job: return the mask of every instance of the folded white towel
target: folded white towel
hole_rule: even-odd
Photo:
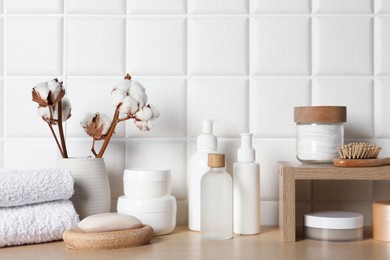
[[[0,247],[47,242],[62,239],[63,232],[66,230],[77,226],[79,222],[79,218],[75,210],[71,201],[67,200],[62,200],[15,207],[0,208]]]
[[[65,169],[48,169],[30,170],[22,171],[1,169],[0,172],[0,207],[5,207],[18,206],[57,200],[63,200],[68,199],[72,196],[74,191],[73,187],[74,181],[70,171]]]

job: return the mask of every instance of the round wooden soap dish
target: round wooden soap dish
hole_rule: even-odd
[[[65,231],[63,235],[63,239],[66,245],[69,249],[80,250],[94,250],[113,249],[133,247],[144,245],[149,243],[152,238],[154,234],[153,227],[146,225],[142,225],[141,228],[124,230],[104,232],[97,232],[89,233],[81,231],[79,228],[75,228]]]

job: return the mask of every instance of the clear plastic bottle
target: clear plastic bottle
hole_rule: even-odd
[[[252,235],[260,233],[260,168],[259,164],[255,162],[255,151],[252,146],[252,134],[246,133],[241,134],[241,146],[237,152],[237,162],[233,164],[233,216],[234,222],[233,229],[235,234]]]
[[[232,190],[232,178],[225,170],[225,158],[224,154],[208,154],[208,164],[210,168],[208,172],[206,172],[201,181],[201,236],[203,239],[216,240],[224,240],[232,238],[233,234],[233,222],[232,201],[233,197]]]
[[[200,215],[201,205],[200,201],[201,185],[201,179],[204,174],[208,171],[208,153],[217,153],[217,138],[212,134],[213,126],[213,122],[205,120],[202,125],[202,133],[198,136],[197,141],[197,150],[190,159],[189,162],[187,174],[188,203],[188,226],[190,230],[195,231],[200,231]]]

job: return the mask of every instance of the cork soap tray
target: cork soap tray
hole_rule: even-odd
[[[133,247],[148,244],[151,240],[154,234],[152,227],[143,224],[140,228],[123,230],[115,231],[101,232],[87,233],[82,231],[78,228],[71,229],[64,232],[63,239],[66,245],[69,249],[80,250],[94,250],[113,249]]]

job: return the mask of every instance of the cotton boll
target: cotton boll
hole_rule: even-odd
[[[62,122],[63,122],[70,118],[71,116],[71,106],[70,102],[68,98],[64,97],[61,102],[62,102]]]
[[[112,102],[114,105],[116,107],[121,104],[126,97],[127,96],[127,92],[123,90],[119,89],[114,89],[111,94]]]
[[[138,102],[139,106],[139,108],[141,108],[145,106],[147,102],[148,98],[149,97],[145,94],[147,93],[136,92],[138,93],[132,93],[131,96]]]
[[[153,115],[152,110],[148,107],[143,107],[143,108],[139,110],[139,111],[135,113],[135,116],[138,120],[143,121],[147,121],[151,119]]]
[[[41,116],[43,120],[47,121],[50,120],[50,109],[47,105],[46,107],[38,107],[37,111],[39,116]]]
[[[123,79],[125,80],[123,80],[119,83],[113,87],[113,91],[116,90],[121,90],[127,92],[128,92],[128,91],[131,86],[131,81],[129,80]]]
[[[127,96],[123,101],[121,106],[120,107],[119,112],[125,114],[133,114],[137,112],[138,108],[138,103],[133,97],[129,96]]]
[[[42,99],[46,99],[47,101],[47,97],[49,93],[50,89],[49,89],[47,84],[43,82],[41,83],[40,83],[33,88],[33,90],[37,92],[38,94],[39,92],[39,94]]]
[[[147,103],[148,97],[145,92],[145,88],[139,83],[135,81],[133,81],[131,86],[128,92],[129,95],[136,99],[139,103],[139,107],[142,108]]]
[[[153,117],[153,118],[147,121],[147,126],[148,130],[152,129],[157,123],[159,121],[157,117]]]
[[[148,106],[151,110],[153,114],[153,117],[159,117],[160,115],[159,111],[157,109],[154,105],[150,104]]]
[[[47,82],[48,89],[51,91],[52,99],[53,101],[56,100],[61,91],[63,91],[62,84],[62,82],[60,82],[56,79],[54,79],[52,80]]]
[[[131,96],[131,92],[145,92],[145,87],[144,87],[137,81],[130,81],[131,83],[129,90],[130,91],[129,93]]]
[[[138,120],[134,121],[134,123],[137,127],[138,128],[142,131],[146,131],[150,130],[148,128],[148,123],[144,121],[136,121]]]
[[[98,127],[103,126],[102,135],[106,135],[108,132],[111,126],[112,121],[111,120],[107,115],[100,113],[102,114],[99,114],[100,119],[100,123]]]
[[[85,130],[88,126],[92,121],[96,114],[95,113],[91,113],[89,112],[85,114],[81,122],[80,123],[80,124]]]

